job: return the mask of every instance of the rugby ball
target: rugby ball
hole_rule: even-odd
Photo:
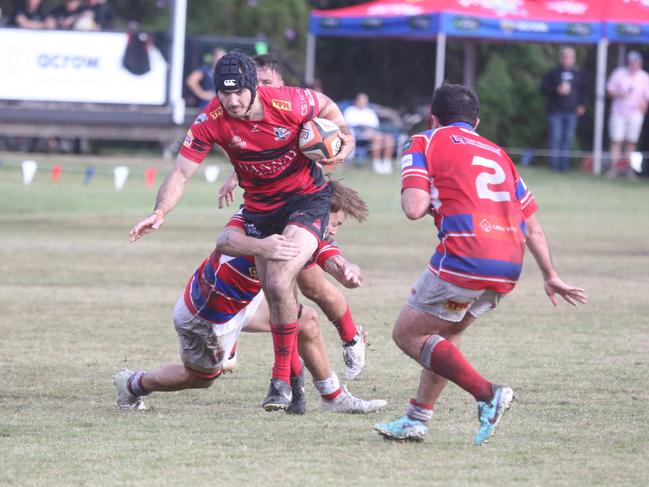
[[[299,147],[302,153],[311,160],[317,161],[323,159],[328,159],[337,155],[341,147],[341,140],[339,136],[339,129],[337,125],[331,121],[323,118],[315,118],[304,123],[301,130],[299,140]]]

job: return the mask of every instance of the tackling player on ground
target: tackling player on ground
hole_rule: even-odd
[[[317,304],[337,330],[343,346],[344,375],[346,380],[352,380],[358,377],[365,365],[366,330],[361,326],[355,324],[351,311],[342,292],[325,278],[325,273],[319,266],[311,264],[300,271],[297,278],[297,285],[304,296]],[[281,65],[271,53],[254,57],[257,72],[258,86],[283,87],[284,83]],[[229,205],[233,202],[234,190],[238,184],[236,171],[232,171],[219,190],[219,209]]]
[[[119,407],[123,409],[145,409],[141,397],[156,391],[172,391],[209,387],[223,372],[225,362],[231,355],[241,332],[270,332],[269,308],[262,292],[253,256],[262,256],[269,260],[291,260],[299,253],[299,248],[281,235],[272,235],[262,239],[245,236],[243,217],[238,213],[230,221],[219,237],[216,248],[194,273],[174,308],[173,319],[179,338],[182,364],[169,364],[150,372],[121,369],[113,375]],[[386,405],[384,400],[364,400],[357,398],[341,387],[336,374],[331,370],[315,311],[307,307],[300,307],[298,325],[300,342],[294,342],[313,378],[314,385],[321,397],[320,406],[323,411],[350,413],[367,413],[375,411]],[[323,242],[311,258],[346,287],[358,287],[362,281],[360,269],[343,258],[339,249],[329,243]],[[337,182],[333,182],[333,201],[329,232],[335,234],[337,226],[342,225],[348,215],[358,219],[357,206],[360,199],[355,191]],[[303,366],[295,349],[290,364],[293,395],[286,412],[303,415],[306,406]]]
[[[232,52],[222,57],[215,66],[214,74],[217,96],[198,116],[188,132],[173,169],[160,187],[153,214],[136,225],[130,232],[132,242],[161,226],[165,216],[181,199],[186,183],[216,143],[227,152],[244,192],[243,216],[247,235],[261,239],[277,233],[299,248],[298,256],[289,260],[270,260],[263,256],[255,256],[257,271],[269,305],[275,359],[269,389],[263,404],[267,410],[286,409],[291,400],[290,375],[291,354],[296,336],[298,307],[295,295],[295,278],[321,243],[327,226],[331,191],[318,165],[301,154],[297,145],[301,124],[317,116],[328,119],[340,126],[342,146],[338,156],[320,162],[324,164],[341,163],[353,150],[354,142],[337,105],[326,96],[308,89],[288,87],[277,88],[257,87],[256,67],[248,57],[238,52]]]
[[[478,373],[459,351],[460,334],[477,318],[495,308],[501,299],[514,288],[521,272],[525,245],[530,249],[543,276],[545,292],[556,306],[558,294],[573,306],[587,301],[583,289],[566,284],[559,277],[551,259],[550,252],[543,230],[535,215],[538,206],[503,149],[477,134],[479,103],[475,93],[461,85],[445,84],[435,90],[431,108],[433,129],[412,137],[402,158],[402,208],[407,218],[415,220],[432,213],[440,241],[428,265],[412,290],[395,324],[392,337],[401,350],[423,366],[418,393],[408,404],[405,415],[391,422],[376,424],[375,429],[387,439],[423,440],[428,430],[426,422],[432,418],[434,405],[449,379],[476,398],[480,425],[474,440],[475,445],[482,445],[492,436],[514,396],[512,389],[506,386],[493,384]]]

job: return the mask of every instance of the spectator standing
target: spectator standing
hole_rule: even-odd
[[[642,69],[643,61],[642,55],[636,51],[630,51],[627,56],[627,66],[616,68],[612,73],[607,83],[607,91],[612,100],[609,122],[609,130],[611,159],[611,165],[607,174],[610,177],[615,177],[626,172],[629,177],[634,178],[635,174],[628,164],[630,153],[634,151],[642,130],[643,123],[649,100],[649,73]],[[623,159],[628,162],[622,166]]]
[[[185,83],[193,95],[198,99],[198,108],[202,109],[216,96],[216,92],[213,77],[213,70],[216,63],[227,53],[222,47],[214,47],[211,54],[204,56],[204,63],[198,68],[192,71],[187,77]]]
[[[571,148],[577,125],[577,119],[585,113],[584,93],[585,89],[584,80],[581,72],[576,65],[576,53],[574,47],[565,46],[560,49],[560,64],[546,73],[541,83],[541,91],[548,99],[547,105],[549,128],[550,168],[557,171],[566,171],[570,168],[568,152]]]
[[[43,9],[41,0],[26,0],[22,5],[15,10],[9,25],[21,28],[32,29],[45,29],[54,28],[54,23],[52,19],[48,18]]]
[[[394,149],[394,141],[390,134],[382,133],[379,129],[380,124],[378,115],[369,105],[369,99],[367,95],[361,92],[356,97],[354,103],[345,109],[343,115],[357,142],[370,141],[370,150],[373,160],[373,170],[378,174],[387,175],[392,173],[392,157]]]

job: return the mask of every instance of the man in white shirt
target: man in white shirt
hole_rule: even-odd
[[[370,150],[373,160],[373,168],[376,173],[387,175],[392,173],[392,159],[394,148],[394,142],[392,136],[379,130],[379,119],[375,111],[369,107],[369,99],[367,95],[361,92],[356,97],[353,105],[351,105],[344,110],[343,115],[348,125],[352,130],[358,144],[359,141],[370,141]]]
[[[635,149],[642,130],[645,115],[649,101],[649,73],[642,69],[643,59],[640,53],[636,51],[630,51],[627,56],[627,65],[614,70],[607,83],[607,93],[612,97],[611,112],[609,122],[610,149],[612,161],[608,174],[609,177],[615,177],[626,171],[630,177],[636,176],[627,163],[621,168],[621,159],[629,160],[629,156]]]

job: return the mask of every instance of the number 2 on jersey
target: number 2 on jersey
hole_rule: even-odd
[[[477,176],[475,184],[479,198],[491,200],[497,202],[506,202],[511,200],[510,192],[505,191],[494,191],[488,188],[489,185],[498,185],[506,181],[506,175],[503,169],[496,161],[479,156],[474,156],[472,160],[472,165],[482,166],[493,170],[495,173],[487,172],[482,172]]]

